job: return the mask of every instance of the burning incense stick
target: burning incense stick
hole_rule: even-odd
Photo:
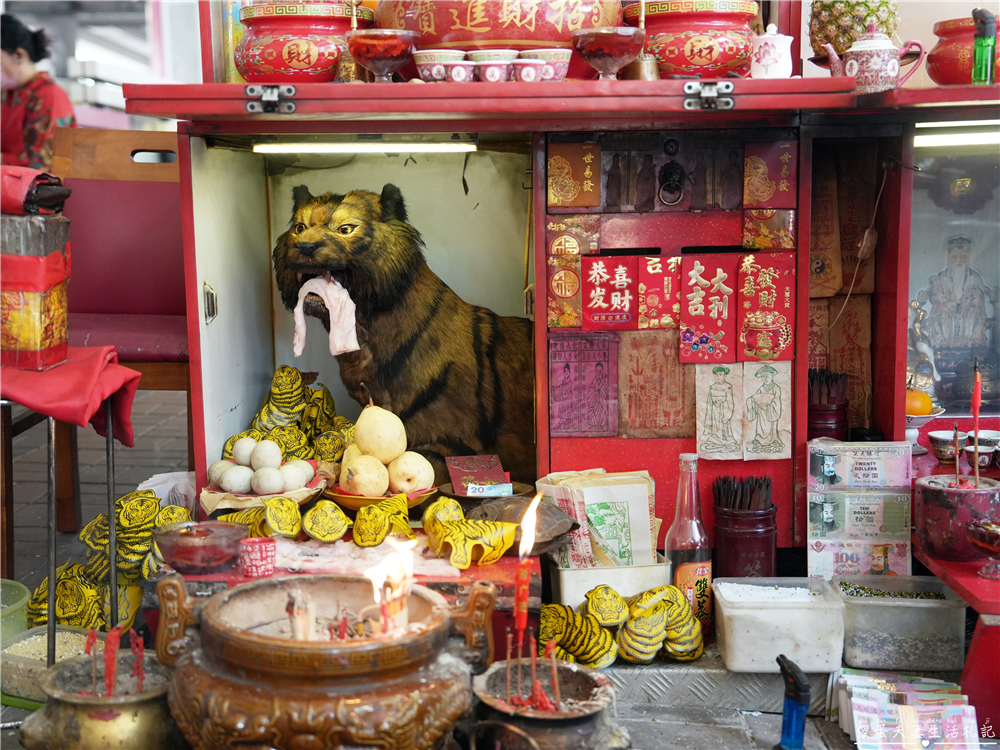
[[[960,459],[961,451],[959,445],[959,430],[957,422],[956,420],[953,424],[954,428],[955,461],[955,479],[956,487],[960,486],[959,470],[960,464]]]
[[[529,646],[531,653],[531,704],[534,705],[537,701],[536,682],[537,684],[537,644],[534,635],[533,627],[529,627]]]
[[[512,635],[509,625],[506,629],[506,700],[509,705],[510,701],[511,674],[510,670],[512,651]]]
[[[555,640],[549,640],[546,645],[546,654],[549,659],[552,678],[552,685],[555,702],[555,710],[559,710],[561,706],[561,693],[558,670],[558,665],[555,653],[555,648],[556,644]]]
[[[96,644],[98,639],[96,628],[91,628],[88,633],[85,649],[85,654],[92,656],[92,689],[93,695],[97,696],[97,653]]]
[[[981,374],[978,368],[978,358],[974,358],[974,385],[971,405],[973,416],[974,438],[974,462],[975,484],[977,490],[980,486],[979,457],[978,451],[979,443],[979,418],[982,396],[982,379]]]

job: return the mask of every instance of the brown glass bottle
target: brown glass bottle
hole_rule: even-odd
[[[711,632],[711,610],[712,550],[708,532],[701,519],[701,515],[697,477],[697,453],[684,453],[680,454],[678,490],[675,517],[665,537],[665,555],[671,563],[671,575],[674,583],[688,598],[701,624],[705,637]]]

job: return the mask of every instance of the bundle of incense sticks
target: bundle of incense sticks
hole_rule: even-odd
[[[809,404],[835,404],[847,402],[847,374],[836,373],[826,369],[809,369],[808,373],[809,389]]]
[[[712,488],[715,505],[721,508],[729,510],[766,510],[772,506],[772,482],[771,477],[751,477],[737,479],[728,475],[724,475],[714,480]]]

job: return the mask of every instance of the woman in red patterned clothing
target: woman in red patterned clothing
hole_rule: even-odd
[[[44,31],[31,31],[15,17],[4,13],[0,18],[0,60],[2,99],[0,106],[0,146],[3,164],[28,167],[47,171],[51,169],[52,153],[51,139],[55,127],[75,127],[76,123],[72,106],[66,94],[47,73],[38,71],[35,63],[49,56],[49,41]]]

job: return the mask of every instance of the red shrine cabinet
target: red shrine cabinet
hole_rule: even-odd
[[[914,122],[997,119],[998,87],[965,87],[856,96],[849,78],[732,81],[724,90],[711,81],[569,81],[543,84],[306,84],[270,92],[239,85],[125,86],[129,113],[177,117],[196,459],[199,483],[228,437],[247,428],[280,363],[319,373],[349,418],[360,409],[345,393],[319,323],[310,323],[305,355],[292,356],[292,320],[274,287],[271,250],[290,220],[293,188],[304,184],[314,194],[397,184],[405,197],[411,222],[425,237],[428,265],[465,299],[505,315],[525,315],[525,298],[533,302],[538,474],[602,466],[608,471],[648,470],[656,482],[656,508],[664,534],[673,515],[678,454],[698,451],[694,433],[698,365],[734,367],[761,362],[783,379],[790,417],[780,453],[736,453],[700,462],[701,499],[707,523],[711,521],[711,482],[722,474],[771,476],[778,510],[778,545],[804,545],[807,406],[810,330],[810,285],[829,216],[830,169],[853,174],[859,185],[852,207],[856,236],[872,225],[878,233],[871,272],[862,271],[854,293],[866,300],[862,311],[833,296],[826,321],[841,310],[857,324],[840,365],[864,372],[851,418],[893,440],[903,440]],[[307,154],[309,144],[390,140],[418,143],[468,141],[478,146],[473,154]],[[618,348],[591,400],[561,383],[568,363],[610,330]],[[747,155],[766,169],[749,205],[742,168]],[[307,144],[287,153],[262,153],[267,145]],[[612,368],[617,394],[615,415],[603,411],[610,401]]]

